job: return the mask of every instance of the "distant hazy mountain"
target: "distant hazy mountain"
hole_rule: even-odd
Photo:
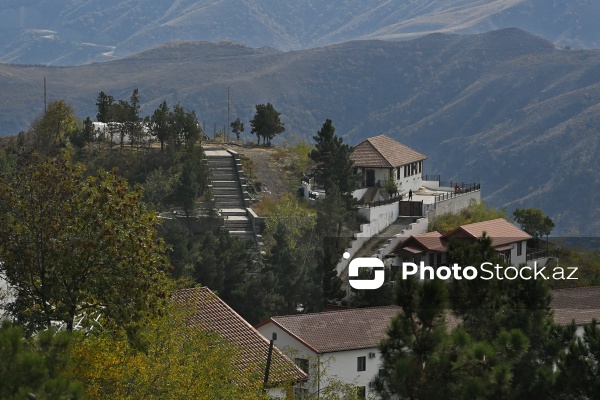
[[[209,134],[225,125],[227,120],[227,87],[231,87],[231,119],[239,117],[247,124],[253,113],[255,104],[270,102],[281,112],[287,135],[314,136],[326,118],[331,118],[338,132],[352,145],[369,136],[387,134],[428,155],[424,172],[442,175],[443,179],[481,182],[487,200],[500,207],[541,207],[555,219],[558,234],[600,235],[600,50],[561,50],[549,42],[516,29],[507,29],[479,35],[434,35],[403,42],[359,41],[295,52],[277,52],[267,49],[254,49],[231,43],[173,43],[120,60],[77,67],[62,68],[0,65],[0,134],[16,134],[43,109],[43,76],[48,80],[48,101],[64,98],[74,106],[82,118],[96,115],[95,102],[99,91],[104,91],[120,99],[128,99],[134,86],[139,88],[143,114],[150,114],[164,99],[171,105],[177,102],[196,111]]]
[[[144,50],[175,40],[234,41],[254,47],[268,46],[281,50],[298,50],[358,39],[408,39],[435,32],[478,33],[506,27],[517,27],[543,37],[559,45],[577,48],[598,48],[599,39],[600,2],[592,0],[319,0],[108,0],[99,1],[79,0],[3,0],[0,4],[0,62],[53,65],[77,65],[120,57]]]

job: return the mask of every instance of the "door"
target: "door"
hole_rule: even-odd
[[[375,171],[372,169],[367,169],[366,172],[366,186],[369,187],[374,187],[375,185]]]

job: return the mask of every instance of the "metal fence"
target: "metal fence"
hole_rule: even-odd
[[[546,250],[538,250],[527,254],[526,259],[528,261],[545,258],[548,257],[548,251]]]
[[[438,203],[443,201],[448,200],[457,196],[475,191],[479,191],[481,189],[479,183],[472,183],[456,182],[450,181],[450,186],[443,185],[440,181],[440,187],[447,187],[454,188],[454,191],[441,194],[442,195],[435,196],[435,202]],[[460,188],[455,188],[457,184]]]
[[[371,208],[385,205],[392,204],[398,202],[402,200],[402,195],[398,195],[388,199],[370,202],[362,204],[359,205],[359,208]]]
[[[424,175],[422,179],[424,181],[435,181],[440,182],[441,180],[441,175]]]

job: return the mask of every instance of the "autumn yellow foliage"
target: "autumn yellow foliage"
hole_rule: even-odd
[[[262,389],[262,377],[241,373],[232,367],[232,360],[240,355],[241,350],[230,343],[225,342],[215,335],[187,325],[185,321],[185,313],[173,306],[168,306],[161,315],[141,329],[136,345],[132,345],[124,334],[110,334],[106,333],[93,337],[78,337],[71,348],[71,373],[77,379],[83,382],[88,399],[239,399],[258,400],[267,398]]]

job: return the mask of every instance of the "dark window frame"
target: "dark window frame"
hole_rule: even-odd
[[[366,371],[366,356],[361,356],[357,357],[357,371],[360,372]]]

